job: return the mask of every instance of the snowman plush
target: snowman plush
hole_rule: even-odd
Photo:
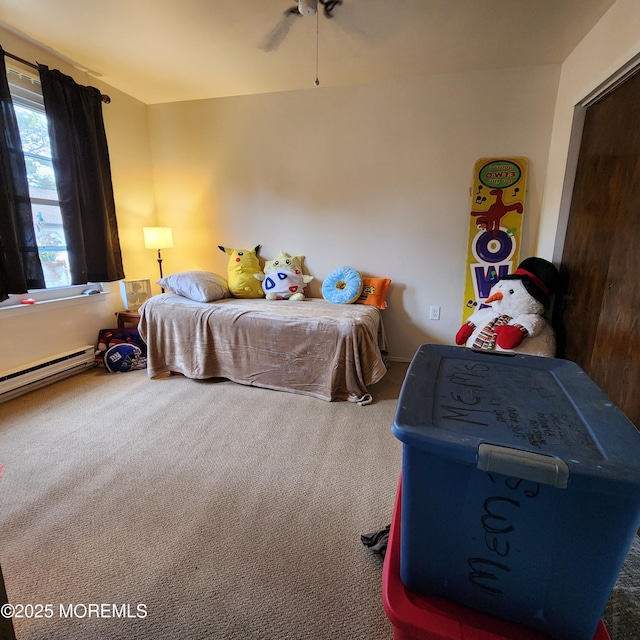
[[[504,351],[555,358],[556,346],[555,331],[543,315],[545,310],[549,308],[549,296],[556,291],[559,280],[559,273],[553,264],[541,258],[533,257],[524,260],[513,274],[502,277],[490,290],[490,295],[483,303],[489,307],[484,307],[473,313],[456,334],[456,344],[482,350]]]

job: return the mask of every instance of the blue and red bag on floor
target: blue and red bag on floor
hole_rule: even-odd
[[[139,333],[137,328],[119,328],[115,329],[100,329],[95,355],[96,365],[105,368],[108,372],[117,373],[146,368],[146,360],[147,348]]]

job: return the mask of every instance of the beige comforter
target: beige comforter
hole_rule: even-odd
[[[386,374],[386,339],[380,311],[375,307],[358,304],[343,305],[333,304],[321,299],[307,299],[303,301],[269,301],[262,299],[225,299],[209,303],[200,303],[172,293],[152,297],[141,307],[139,329],[148,349],[148,373],[151,378],[167,372],[179,373],[193,379],[224,378],[243,384],[308,395],[325,400],[347,400],[365,405],[372,401],[366,387],[377,382]]]

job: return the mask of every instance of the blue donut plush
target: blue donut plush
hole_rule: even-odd
[[[361,294],[363,287],[363,283],[362,278],[356,270],[350,267],[343,266],[334,270],[324,279],[322,287],[322,294],[325,299],[330,302],[340,304],[347,304],[355,302]]]

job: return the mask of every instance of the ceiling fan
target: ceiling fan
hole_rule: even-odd
[[[333,18],[332,12],[336,5],[342,4],[342,0],[298,0],[297,6],[291,8],[285,13],[299,13],[300,15],[307,16],[315,15],[317,11],[317,6],[318,2],[324,6],[324,13],[327,18]]]
[[[323,12],[326,18],[333,18],[333,12],[336,7],[342,4],[342,0],[297,0],[297,5],[289,8],[285,11],[281,20],[276,26],[268,35],[260,46],[260,49],[266,52],[270,52],[276,50],[284,40],[295,20],[300,17],[306,17],[316,15],[320,3],[323,7]]]

